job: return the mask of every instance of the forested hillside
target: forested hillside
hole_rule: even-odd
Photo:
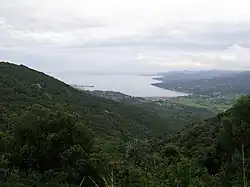
[[[249,139],[250,135],[250,108],[250,96],[243,97],[230,110],[192,126],[184,117],[176,116],[174,112],[167,118],[163,118],[164,114],[147,104],[142,107],[134,105],[130,105],[94,96],[74,88],[42,73],[22,66],[1,62],[0,67],[0,185],[6,187],[16,187],[47,186],[51,187],[66,186],[90,187],[95,186],[149,187],[186,186],[204,187],[219,186],[245,186],[248,181],[250,153]],[[174,126],[186,127],[181,132],[172,131]],[[175,111],[180,105],[171,105]],[[157,107],[165,104],[158,103]]]
[[[118,92],[106,91],[101,91],[89,91],[90,94],[101,97],[120,102],[129,105],[136,106],[140,108],[146,109],[158,115],[161,119],[165,121],[168,127],[167,132],[177,132],[182,129],[188,126],[199,122],[205,119],[216,116],[216,113],[206,108],[201,108],[194,106],[189,106],[177,103],[172,99],[153,101],[143,98],[132,97]]]
[[[238,100],[238,102],[231,109],[224,113],[218,114],[216,118],[212,118],[204,121],[200,124],[194,126],[188,130],[182,133],[181,137],[178,137],[178,145],[186,155],[197,159],[198,162],[205,167],[210,175],[217,175],[219,178],[219,182],[221,186],[244,186],[248,184],[250,171],[249,165],[250,157],[250,145],[249,147],[250,127],[249,111],[250,105],[250,96],[245,96]]]
[[[51,108],[58,104],[62,104],[69,108],[73,111],[78,113],[88,128],[89,128],[99,135],[116,134],[123,132],[129,135],[146,137],[147,136],[154,135],[163,131],[168,126],[156,115],[140,108],[133,107],[91,95],[85,92],[81,92],[66,84],[44,74],[27,68],[23,66],[18,66],[7,63],[0,63],[0,77],[1,95],[0,102],[2,107],[6,107],[11,114],[15,113],[20,114],[30,106],[34,104],[39,104],[45,107]],[[156,122],[157,126],[152,124],[152,122]]]

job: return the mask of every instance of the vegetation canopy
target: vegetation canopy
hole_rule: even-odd
[[[47,186],[52,187],[87,186],[158,187],[178,186],[182,187],[191,186],[199,187],[224,186],[247,186],[250,170],[248,166],[250,161],[250,146],[249,142],[250,132],[250,95],[243,96],[228,110],[216,114],[203,108],[184,105],[173,100],[167,101],[147,102],[142,99],[126,97],[118,93],[120,99],[110,97],[109,93],[98,92],[92,93],[78,90],[54,78],[21,65],[20,66],[4,62],[0,62],[0,185],[6,187],[16,187]]]

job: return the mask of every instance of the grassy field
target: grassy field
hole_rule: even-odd
[[[181,97],[173,98],[172,101],[177,103],[189,106],[200,108],[205,108],[212,111],[217,113],[222,112],[230,108],[235,102],[237,98],[238,97],[234,97],[230,96],[230,99],[228,96],[222,97],[212,97],[194,96],[190,96],[186,97]]]

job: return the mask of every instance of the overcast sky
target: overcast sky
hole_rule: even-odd
[[[250,0],[0,0],[0,60],[21,63],[46,72],[72,71],[76,70],[102,72],[153,72],[177,69],[250,69]]]

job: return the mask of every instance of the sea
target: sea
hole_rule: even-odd
[[[84,75],[76,74],[63,74],[65,75],[60,75],[54,76],[57,78],[69,84],[76,85],[84,86],[85,89],[90,90],[114,91],[123,93],[131,96],[138,97],[173,97],[184,96],[189,95],[186,93],[178,92],[170,90],[160,88],[150,85],[161,81],[153,79],[157,77],[157,76],[142,75],[130,74],[82,74]]]

